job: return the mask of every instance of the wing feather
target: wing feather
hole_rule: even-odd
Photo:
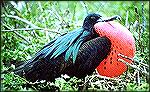
[[[88,39],[86,38],[90,36],[90,32],[87,31],[82,28],[78,29],[77,29],[68,33],[68,34],[61,36],[53,40],[42,48],[28,63],[36,61],[41,58],[46,58],[47,61],[52,61],[49,59],[56,58],[60,55],[65,52],[65,61],[67,62],[70,57],[74,58],[73,59],[73,62],[75,62],[79,49],[82,43],[86,40]]]

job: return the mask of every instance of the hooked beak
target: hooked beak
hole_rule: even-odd
[[[107,22],[115,20],[117,20],[121,21],[121,17],[119,15],[115,15],[115,16],[105,19],[99,18],[99,20],[97,20],[97,24],[99,22]]]
[[[104,20],[100,17],[96,22],[99,23],[97,22],[102,22]]]

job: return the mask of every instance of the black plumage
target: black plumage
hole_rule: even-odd
[[[70,76],[76,76],[78,78],[83,78],[87,75],[89,75],[93,73],[93,72],[103,59],[105,59],[109,54],[111,46],[111,44],[110,40],[106,37],[98,37],[93,39],[89,41],[88,41],[82,45],[78,53],[77,58],[75,64],[71,63],[68,67],[65,68],[64,73],[64,74],[68,74]],[[71,58],[70,61],[72,61]]]
[[[69,33],[52,40],[51,42],[46,45],[39,51],[29,60],[22,65],[18,67],[14,70],[15,74],[17,74],[21,76],[23,76],[28,80],[32,81],[41,80],[53,81],[54,79],[58,77],[62,74],[67,74],[71,76],[75,76],[79,78],[84,78],[87,74],[91,74],[99,64],[108,54],[110,50],[110,46],[111,44],[109,40],[105,37],[100,38],[95,32],[93,26],[94,28],[95,23],[97,23],[101,16],[98,14],[93,13],[95,14],[89,14],[85,19],[82,27],[78,29],[74,30]]]
[[[64,57],[66,55],[62,54],[58,57],[54,59],[50,59],[54,62],[48,62],[44,59],[46,58],[40,59],[39,58],[38,62],[32,63],[30,65],[26,65],[23,69],[18,69],[22,71],[17,72],[21,74],[20,75],[25,77],[27,80],[32,81],[41,80],[54,81],[55,78],[60,77],[61,74],[67,74],[70,76],[75,76],[78,78],[83,78],[87,75],[91,74],[99,64],[102,60],[106,58],[110,51],[111,43],[109,39],[105,37],[98,37],[84,43],[80,48],[78,53],[77,58],[75,63],[72,62],[73,59],[70,57],[67,63],[65,62]]]

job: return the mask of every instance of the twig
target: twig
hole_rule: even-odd
[[[27,12],[30,16],[31,11],[30,10],[29,4],[26,2],[25,1],[26,10],[27,8]],[[35,25],[30,22],[31,23],[27,25],[29,25],[33,27],[33,28],[37,28],[38,26]],[[38,37],[38,36],[35,31],[34,29],[33,31],[33,37],[34,35],[37,39]],[[26,23],[26,22],[25,21],[25,23]],[[27,23],[28,23],[28,22],[27,21]],[[33,25],[30,25],[31,24]]]
[[[92,80],[94,80],[92,79],[96,76],[92,76],[92,78],[88,78],[91,77],[87,75],[85,78],[87,78],[87,81],[86,79],[83,85],[85,86],[87,83],[88,82]]]
[[[34,28],[40,28],[29,21],[25,19],[23,19],[17,16],[9,15],[3,15],[0,17],[4,17],[13,18],[19,20],[33,27]]]
[[[30,15],[30,11],[31,13],[30,8],[28,2],[25,2],[25,6],[28,14]]]
[[[76,5],[75,3],[73,13],[72,20],[76,20],[73,18],[75,18],[76,6]]]
[[[120,61],[126,64],[126,65],[131,67],[147,75],[148,76],[149,76],[149,72],[148,74],[147,72],[142,70],[135,65],[131,64],[127,62],[122,59],[118,59],[118,61]]]
[[[19,32],[14,31],[15,34],[19,37],[26,41],[28,43],[30,43],[25,37],[18,33]]]
[[[133,60],[138,63],[139,63],[148,68],[150,67],[148,65],[143,63],[136,60]]]
[[[3,13],[8,14],[8,9],[6,9],[6,3],[4,1],[1,4],[2,6],[1,7],[2,8],[2,11],[4,10],[4,11],[6,11]],[[5,12],[6,12],[6,13]]]
[[[137,22],[138,20],[138,25],[135,26],[136,30],[135,28],[135,31],[138,32],[138,41],[137,39],[138,43],[139,47],[140,47],[140,51],[143,52],[143,50],[144,52],[142,43],[141,39],[142,35],[140,21],[140,12],[139,14],[138,9],[139,8],[135,7],[136,17]]]
[[[100,78],[108,80],[112,80],[116,81],[120,80],[119,77],[115,77],[113,78],[100,75],[99,75],[97,70],[96,69],[96,74],[91,76],[95,76],[93,78],[97,77]]]
[[[98,75],[95,76],[106,80],[110,80],[119,81],[121,79],[117,78],[113,78],[104,76]]]
[[[61,16],[59,15],[57,10],[53,7],[52,6],[53,14],[55,14],[55,16],[54,16],[57,20],[61,21]]]
[[[129,57],[119,53],[119,54],[117,55],[130,60],[133,61],[133,59]]]
[[[38,5],[41,12],[43,12],[43,8],[42,7],[41,2],[38,2]]]
[[[148,65],[138,61],[131,58],[127,56],[123,55],[119,53],[118,56],[120,56],[127,59],[132,61],[135,62],[139,63],[147,67],[148,68],[150,67]]]
[[[0,30],[3,32],[8,32],[19,31],[23,30],[24,31],[37,30],[44,30],[45,31],[46,30],[53,33],[62,34],[62,33],[55,31],[50,30],[52,29],[40,28],[19,28],[21,29],[16,29],[4,30]]]
[[[53,11],[50,11],[50,14],[52,12],[55,16],[54,15],[55,19],[56,19],[60,21],[60,26],[63,27],[63,24],[68,26],[68,23],[64,20],[62,16],[60,16],[59,11],[62,11],[60,9],[58,12],[58,10],[53,7],[52,8]]]
[[[145,18],[146,19],[144,15],[144,4],[142,2],[142,32],[141,32],[142,34],[145,30],[146,22]],[[141,34],[141,36],[142,36],[142,35]]]
[[[137,71],[137,81],[139,87],[140,85],[140,73],[141,72]]]
[[[96,75],[88,76],[89,75],[86,76],[87,80],[86,79],[83,85],[82,83],[83,89],[82,88],[83,92],[85,90],[88,83],[88,82],[92,83],[90,82],[96,77],[101,78],[105,80],[105,79],[110,80],[118,81],[122,79],[114,78],[107,77],[105,76],[97,75],[98,73]],[[97,71],[96,70],[96,72],[97,72]],[[90,79],[90,77],[91,77],[91,78]]]
[[[127,10],[126,15],[125,25],[128,29],[129,28],[128,21],[128,12]]]
[[[13,31],[15,34],[24,40],[28,43],[30,43],[26,38],[17,32],[15,31]],[[5,27],[11,30],[12,28],[8,26],[5,24],[3,24]]]
[[[86,12],[86,14],[89,14],[87,7],[87,5],[82,1],[80,1],[81,4],[84,8]]]

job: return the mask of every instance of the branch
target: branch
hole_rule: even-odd
[[[127,62],[122,59],[118,59],[118,61],[120,61],[127,65],[128,66],[129,66],[145,74],[148,76],[149,76],[149,73],[145,71],[144,71],[136,66],[136,65],[131,64]]]
[[[129,30],[128,19],[128,12],[127,10],[126,15],[125,25]]]
[[[9,15],[3,15],[0,17],[4,17],[13,18],[19,20],[33,27],[34,28],[40,28],[29,21],[21,18],[17,16]]]
[[[30,43],[26,38],[17,32],[15,31],[13,31],[15,34],[24,40],[28,43]],[[13,29],[5,24],[3,24],[5,27],[11,30],[13,30]]]
[[[147,75],[148,77],[149,75],[150,74],[146,71],[144,71],[135,65],[131,64],[127,62],[122,59],[118,59],[118,61],[120,61],[126,64],[126,65],[131,67],[139,71],[140,72],[141,72]],[[129,60],[134,61],[132,62],[137,62],[144,65],[145,66],[149,68],[149,66],[141,62],[139,62],[135,60],[134,60],[131,58],[127,56],[120,54],[117,55],[120,56]]]
[[[87,7],[87,5],[82,1],[80,1],[81,4],[84,8],[87,14],[89,13]]]
[[[28,43],[30,43],[26,38],[17,32],[15,31],[13,31],[15,34],[24,40]]]
[[[144,15],[144,4],[142,2],[142,28],[141,32],[142,30],[141,35],[142,37],[142,33],[145,31],[146,27],[146,19]]]
[[[133,61],[134,62],[132,58],[129,57],[119,53],[118,56],[120,56],[129,60]]]
[[[59,15],[57,10],[53,7],[52,6],[52,11],[55,16],[54,16],[57,20],[61,21],[61,16]],[[55,6],[55,5],[54,4],[54,6]]]
[[[46,31],[46,30],[53,33],[62,34],[62,33],[55,31],[51,31],[51,29],[41,28],[19,28],[21,29],[16,29],[4,30],[0,30],[3,32],[8,32],[19,31],[23,30],[24,31],[37,30],[42,30]]]
[[[135,62],[139,63],[149,68],[149,66],[148,65],[141,62],[138,62],[138,61],[131,58],[127,56],[120,54],[117,55],[120,56],[124,58],[132,61]]]

